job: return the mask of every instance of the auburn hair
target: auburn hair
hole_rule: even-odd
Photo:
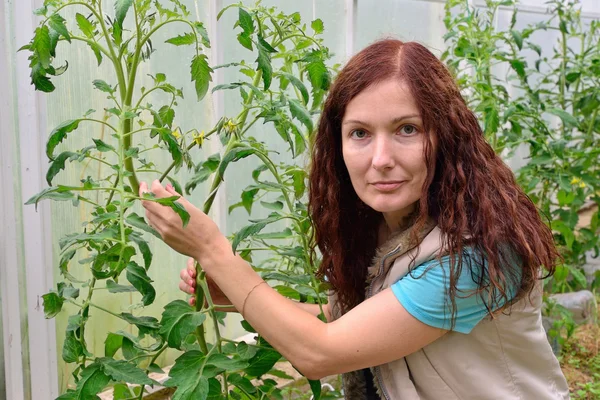
[[[342,156],[341,125],[347,105],[361,91],[384,80],[395,79],[409,88],[421,115],[425,136],[424,156],[428,169],[417,210],[415,233],[431,217],[442,232],[445,255],[450,256],[449,291],[453,315],[456,311],[457,281],[465,265],[469,268],[489,311],[499,310],[531,293],[541,276],[541,266],[552,275],[558,258],[551,231],[542,221],[534,204],[517,184],[512,172],[485,139],[476,117],[468,108],[451,73],[427,48],[418,43],[387,39],[373,43],[352,57],[338,75],[328,94],[313,142],[309,181],[309,212],[314,228],[313,244],[321,251],[322,259],[318,273],[329,282],[338,297],[342,310],[346,311],[364,300],[367,270],[375,254],[382,215],[369,207],[360,200],[353,188]],[[480,258],[478,271],[463,260],[463,251],[470,246]]]

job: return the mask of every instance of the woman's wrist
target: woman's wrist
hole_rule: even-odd
[[[212,267],[224,262],[226,259],[235,257],[230,243],[226,237],[220,234],[218,236],[206,243],[204,243],[198,246],[194,259],[201,265],[203,270],[209,275]]]

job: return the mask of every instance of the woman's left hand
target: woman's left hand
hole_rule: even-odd
[[[189,222],[184,229],[181,219],[171,208],[152,201],[142,201],[142,205],[146,210],[146,218],[151,227],[155,229],[162,237],[165,243],[178,252],[194,258],[200,262],[199,258],[209,254],[214,255],[215,250],[231,248],[227,239],[222,235],[217,226],[207,215],[174,190],[170,183],[165,187],[156,179],[149,188],[145,182],[141,182],[139,192],[140,198],[145,193],[152,193],[158,198],[181,196],[177,201],[186,209],[190,216]]]

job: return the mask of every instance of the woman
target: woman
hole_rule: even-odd
[[[146,217],[172,248],[197,260],[213,283],[214,294],[241,311],[245,319],[299,370],[312,380],[343,372],[346,399],[568,399],[568,387],[541,327],[541,265],[552,274],[557,256],[551,233],[540,219],[534,206],[516,183],[511,172],[489,146],[473,113],[468,110],[452,77],[443,64],[421,44],[387,40],[373,44],[354,56],[339,74],[326,100],[313,148],[308,208],[316,231],[315,241],[323,257],[319,273],[331,283],[334,292],[326,309],[327,324],[318,319],[318,306],[295,303],[273,291],[247,263],[231,252],[230,244],[208,217],[184,199],[180,200],[192,217],[184,230],[177,215],[156,203],[145,202]],[[194,267],[182,272],[182,290],[193,293]],[[164,188],[155,180],[150,190],[158,197],[175,195],[171,187]]]

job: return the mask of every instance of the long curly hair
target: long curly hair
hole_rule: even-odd
[[[389,39],[376,42],[355,55],[340,72],[328,94],[313,143],[309,187],[309,213],[314,225],[313,245],[318,247],[322,255],[319,275],[330,283],[338,297],[342,310],[346,311],[364,300],[367,271],[376,250],[382,215],[364,204],[353,189],[342,155],[341,124],[348,103],[363,90],[384,80],[396,79],[408,86],[420,112],[426,134],[424,155],[428,169],[417,210],[416,231],[431,217],[442,231],[445,253],[450,256],[449,292],[453,315],[456,311],[457,282],[463,267],[463,251],[470,247],[477,254],[479,269],[471,267],[471,273],[490,312],[497,311],[531,293],[541,277],[541,266],[552,275],[558,258],[551,231],[542,221],[535,206],[517,184],[513,174],[488,143],[473,112],[469,110],[450,72],[429,50],[419,43]]]

